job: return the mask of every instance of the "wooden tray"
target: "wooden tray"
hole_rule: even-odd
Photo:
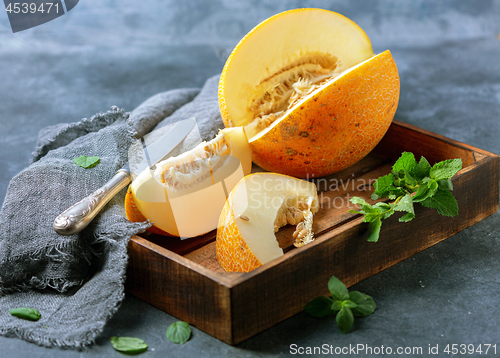
[[[303,310],[306,303],[319,295],[328,295],[327,280],[334,275],[350,286],[383,270],[419,252],[497,212],[499,205],[499,156],[395,120],[381,142],[367,158],[340,173],[316,180],[322,205],[314,220],[315,241],[301,248],[291,248],[293,227],[283,227],[277,235],[280,246],[286,251],[285,255],[249,273],[225,273],[215,259],[215,231],[203,236],[186,240],[171,239],[153,235],[132,238],[129,245],[129,261],[126,288],[129,293],[229,344],[236,344]],[[393,163],[403,151],[412,151],[418,160],[422,154],[432,164],[445,159],[462,158],[463,168],[453,179],[454,193],[459,205],[459,216],[452,218],[439,216],[434,210],[416,206],[416,218],[408,223],[399,223],[397,214],[383,222],[379,243],[366,242],[368,227],[359,215],[349,213],[349,197],[360,196],[371,202],[371,181],[389,172]],[[280,302],[280,308],[276,310],[276,302]]]

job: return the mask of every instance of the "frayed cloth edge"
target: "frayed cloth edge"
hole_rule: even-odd
[[[77,122],[70,123],[63,129],[46,139],[44,143],[40,144],[38,142],[31,155],[30,165],[47,155],[46,154],[51,150],[68,145],[71,141],[64,143],[56,147],[52,147],[52,144],[59,138],[63,137],[66,133],[79,127],[88,133],[95,132],[112,124],[119,120],[119,116],[114,117],[113,114],[121,114],[123,119],[128,120],[131,114],[116,106],[111,106],[109,111],[105,112],[100,112],[94,115],[90,118],[84,118]],[[90,127],[95,123],[95,128]],[[86,125],[90,128],[85,129]]]
[[[103,322],[90,330],[85,334],[86,339],[79,341],[72,339],[59,339],[45,336],[28,331],[15,328],[8,328],[0,327],[0,335],[8,337],[14,336],[35,344],[46,347],[70,348],[81,350],[94,344],[96,340],[102,333],[106,324],[113,315],[118,311],[125,296],[124,288],[126,276],[124,271],[118,281],[119,292],[117,292],[117,299],[110,302],[106,306],[106,310],[103,315],[97,318],[96,322]],[[106,234],[101,231],[100,241],[115,239],[117,237],[121,237],[126,241],[122,243],[126,248],[131,237],[134,235],[145,231],[149,224],[148,222],[136,223],[129,222],[132,225],[122,223],[111,226]],[[128,256],[125,248],[121,258],[124,264],[125,269],[128,264]],[[129,232],[124,235],[119,231],[129,228]],[[109,297],[114,297],[112,293]]]

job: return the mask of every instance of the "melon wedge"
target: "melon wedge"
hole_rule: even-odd
[[[203,142],[195,148],[185,153],[158,163],[154,171],[147,169],[140,173],[130,186],[125,203],[128,220],[139,221],[149,220],[154,223],[153,233],[187,238],[201,235],[216,229],[220,213],[230,192],[237,182],[251,171],[251,154],[247,138],[243,128],[229,128],[222,130],[211,142]]]
[[[229,196],[220,216],[217,232],[216,245],[216,257],[221,266],[228,272],[248,272],[283,255],[283,251],[279,246],[275,234],[279,228],[288,224],[296,225],[296,230],[294,234],[295,246],[303,246],[313,240],[312,223],[313,214],[317,212],[319,207],[316,187],[314,183],[275,173],[257,173],[246,176],[236,185]]]

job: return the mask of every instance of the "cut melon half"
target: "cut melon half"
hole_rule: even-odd
[[[265,20],[248,33],[236,46],[225,64],[219,83],[219,105],[224,124],[228,127],[244,126],[252,151],[252,158],[255,163],[266,170],[303,178],[324,176],[344,169],[365,157],[378,143],[385,134],[393,119],[399,99],[399,77],[396,65],[389,50],[374,56],[370,40],[364,31],[354,22],[335,12],[319,9],[297,9],[284,12]]]

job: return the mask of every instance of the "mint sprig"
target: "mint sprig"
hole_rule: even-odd
[[[336,322],[341,332],[345,334],[350,330],[354,322],[354,316],[358,316],[362,317],[367,316],[373,313],[376,306],[372,297],[357,291],[353,291],[349,292],[346,286],[338,279],[333,275],[328,282],[328,287],[332,297],[322,296],[316,298],[309,302],[305,307],[305,311],[309,314],[315,317],[323,317],[337,313],[336,318]]]
[[[439,162],[431,166],[427,160],[423,157],[417,162],[413,154],[409,152],[403,152],[401,156],[393,165],[391,173],[378,178],[374,184],[374,192],[371,197],[375,200],[382,198],[388,198],[395,201],[388,203],[380,202],[372,205],[359,197],[352,197],[351,202],[360,206],[360,210],[352,210],[348,212],[364,215],[363,221],[370,223],[370,233],[367,240],[371,242],[378,242],[382,221],[397,212],[406,212],[399,218],[399,222],[408,222],[415,218],[414,203],[420,203],[423,207],[434,208],[440,215],[452,217],[458,215],[458,205],[452,193],[453,187],[451,179],[462,167],[462,159],[450,159]]]

